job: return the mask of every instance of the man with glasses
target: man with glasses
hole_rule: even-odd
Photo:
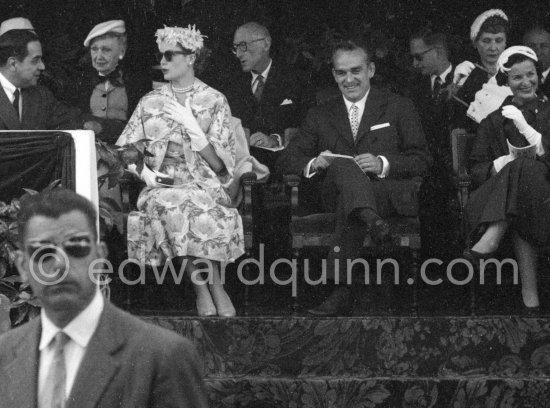
[[[447,88],[452,82],[454,68],[449,59],[448,45],[446,35],[442,33],[433,32],[428,29],[424,29],[410,36],[410,52],[412,59],[412,64],[419,77],[411,81],[410,95],[420,115],[428,146],[434,161],[428,177],[424,179],[420,197],[420,208],[421,230],[424,256],[442,258],[447,254],[451,257],[453,237],[453,220],[450,214],[449,204],[454,191],[452,180],[450,136],[451,104],[448,100]]]
[[[550,79],[548,75],[550,72],[550,32],[547,27],[540,25],[535,25],[526,31],[523,37],[523,44],[534,50],[537,56],[540,65],[541,73],[539,88],[547,97],[550,97]]]
[[[147,323],[118,309],[102,297],[94,273],[105,252],[98,240],[96,226],[97,215],[91,202],[69,190],[55,189],[51,191],[25,197],[22,201],[19,217],[19,233],[20,249],[17,256],[16,265],[24,281],[29,283],[42,308],[40,317],[0,337],[0,408],[25,407],[159,407],[164,406],[207,407],[197,355],[189,342],[175,333]]]
[[[251,153],[261,162],[273,170],[273,165],[278,155],[273,152],[261,149],[268,148],[272,149],[286,145],[300,123],[304,112],[304,106],[305,83],[299,77],[297,73],[272,60],[270,53],[272,40],[267,28],[255,22],[248,22],[237,29],[234,36],[232,50],[239,62],[243,73],[229,86],[222,92],[227,96],[233,116],[240,118],[244,127],[250,134]]]

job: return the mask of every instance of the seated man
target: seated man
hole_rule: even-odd
[[[102,297],[94,272],[98,261],[103,260],[104,250],[98,239],[96,228],[97,214],[92,203],[70,190],[56,189],[23,198],[19,215],[19,231],[20,249],[17,254],[16,265],[23,280],[29,284],[42,307],[41,316],[0,336],[0,408],[29,407],[207,407],[207,403],[198,356],[192,344],[176,333],[148,323],[119,309]]]
[[[35,33],[27,29],[11,29],[0,36],[0,130],[36,130],[59,129],[73,129],[83,127],[79,109],[70,108],[58,101],[48,89],[42,86],[36,86],[41,73],[45,68],[42,58],[42,48],[39,39]]]
[[[266,27],[254,22],[249,22],[238,28],[235,33],[233,43],[233,52],[239,60],[243,73],[229,86],[223,91],[228,99],[233,116],[240,118],[244,128],[250,132],[250,138],[251,154],[272,170],[278,154],[261,148],[273,148],[285,144],[285,137],[289,137],[298,126],[303,118],[304,108],[304,81],[300,80],[297,74],[271,59],[270,55],[271,39],[269,32]]]
[[[389,237],[389,224],[383,219],[398,213],[411,215],[410,203],[402,203],[402,192],[411,188],[413,177],[425,175],[431,163],[420,121],[411,101],[386,91],[370,88],[370,80],[376,72],[366,45],[359,41],[344,41],[336,46],[332,53],[333,75],[343,96],[309,111],[297,137],[292,140],[277,162],[277,170],[283,173],[300,174],[318,183],[318,194],[326,210],[336,212],[335,244],[340,250],[338,254],[331,252],[331,257],[342,259],[345,266],[346,259],[358,258],[366,226],[375,240],[381,243]],[[319,315],[331,315],[349,312],[353,303],[349,286],[338,286],[323,304],[310,312]],[[353,156],[349,159],[327,157],[327,153]],[[334,275],[334,270],[327,273]],[[336,276],[326,276],[330,279]]]

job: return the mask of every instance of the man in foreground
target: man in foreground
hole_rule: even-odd
[[[22,200],[19,221],[20,249],[16,264],[22,278],[28,282],[42,306],[41,316],[0,337],[0,408],[104,407],[207,407],[197,355],[189,342],[175,333],[146,323],[118,309],[103,298],[93,275],[94,265],[102,259],[103,249],[97,240],[95,209],[89,201],[69,190],[58,189],[28,197]]]

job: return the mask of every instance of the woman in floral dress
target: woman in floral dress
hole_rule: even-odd
[[[119,146],[132,146],[144,153],[144,166],[135,170],[146,184],[137,201],[140,218],[139,225],[129,226],[129,256],[145,264],[158,265],[168,261],[182,262],[191,277],[197,298],[196,302],[199,316],[235,316],[235,310],[220,278],[220,263],[232,262],[244,253],[242,221],[226,190],[232,180],[235,161],[235,142],[230,129],[230,109],[224,96],[195,77],[194,65],[203,45],[203,36],[193,27],[166,27],[156,32],[161,69],[168,83],[149,93],[142,98],[117,142]]]

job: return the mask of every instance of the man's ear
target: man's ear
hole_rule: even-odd
[[[16,70],[16,65],[18,62],[18,60],[14,57],[9,57],[6,64],[10,71],[15,72]]]
[[[373,77],[375,73],[376,68],[375,67],[375,63],[371,61],[369,62],[368,63],[368,75],[369,79]]]
[[[15,264],[20,276],[23,281],[24,282],[28,282],[30,277],[29,274],[28,266],[28,262],[26,259],[25,255],[22,250],[17,250],[16,253]]]
[[[271,46],[271,39],[270,37],[266,37],[265,40],[266,47],[267,51],[269,51]]]
[[[105,259],[108,257],[109,253],[108,247],[104,241],[100,241],[98,245],[98,254],[99,258],[103,258]]]

